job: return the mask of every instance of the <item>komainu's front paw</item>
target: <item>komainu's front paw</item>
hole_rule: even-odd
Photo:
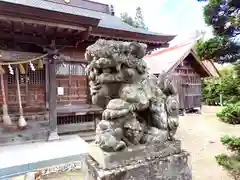
[[[176,129],[179,125],[179,121],[178,117],[168,117],[168,125],[170,129],[171,130],[172,130]]]
[[[127,147],[125,142],[116,140],[113,136],[109,139],[101,142],[100,147],[103,150],[107,152],[113,152],[120,151],[126,148]]]
[[[115,151],[120,151],[126,148],[127,147],[125,142],[121,141],[120,140],[115,149]]]

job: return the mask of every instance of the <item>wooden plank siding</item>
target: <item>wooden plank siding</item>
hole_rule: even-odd
[[[186,109],[190,108],[199,107],[201,106],[201,102],[202,92],[201,93],[202,85],[201,76],[197,73],[190,63],[188,58],[186,58],[174,71],[174,76],[176,80],[175,81],[176,83],[179,96],[180,109]]]

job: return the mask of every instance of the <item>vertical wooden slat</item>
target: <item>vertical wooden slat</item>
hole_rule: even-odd
[[[31,99],[28,99],[32,97],[29,97],[29,90],[28,83],[29,77],[25,75],[25,86],[26,100],[27,104],[30,100]],[[29,69],[27,64],[25,64],[25,67],[24,67],[26,71],[27,75],[28,73],[28,71]]]
[[[5,93],[7,94],[5,94],[6,102],[8,103],[9,98],[8,97],[8,75],[7,70],[3,76],[4,80]]]
[[[186,59],[183,64],[183,66],[179,66],[175,69],[175,73],[178,74],[179,80],[178,80],[180,85],[178,87],[179,100],[180,104],[180,109],[185,108],[193,108],[201,105],[201,89],[200,76],[194,69]]]

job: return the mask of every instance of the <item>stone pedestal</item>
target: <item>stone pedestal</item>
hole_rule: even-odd
[[[172,141],[168,141],[163,144],[144,146],[140,146],[132,148],[128,148],[127,150],[120,152],[112,153],[108,153],[104,152],[95,145],[90,146],[89,156],[86,162],[86,173],[85,180],[192,180],[192,176],[191,169],[189,163],[189,154],[181,149],[181,142],[177,140]]]

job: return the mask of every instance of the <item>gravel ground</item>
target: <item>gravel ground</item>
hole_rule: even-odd
[[[189,114],[185,116],[180,118],[180,125],[179,129],[177,133],[177,138],[181,139],[183,148],[190,152],[191,154],[192,169],[193,175],[193,180],[213,180],[211,179],[220,180],[234,180],[229,176],[228,176],[227,172],[220,167],[216,162],[214,156],[220,153],[225,152],[229,153],[224,146],[220,143],[220,137],[226,134],[232,135],[236,135],[240,136],[240,126],[234,126],[223,123],[217,119],[213,112],[209,113],[205,113],[201,115],[193,114]]]

